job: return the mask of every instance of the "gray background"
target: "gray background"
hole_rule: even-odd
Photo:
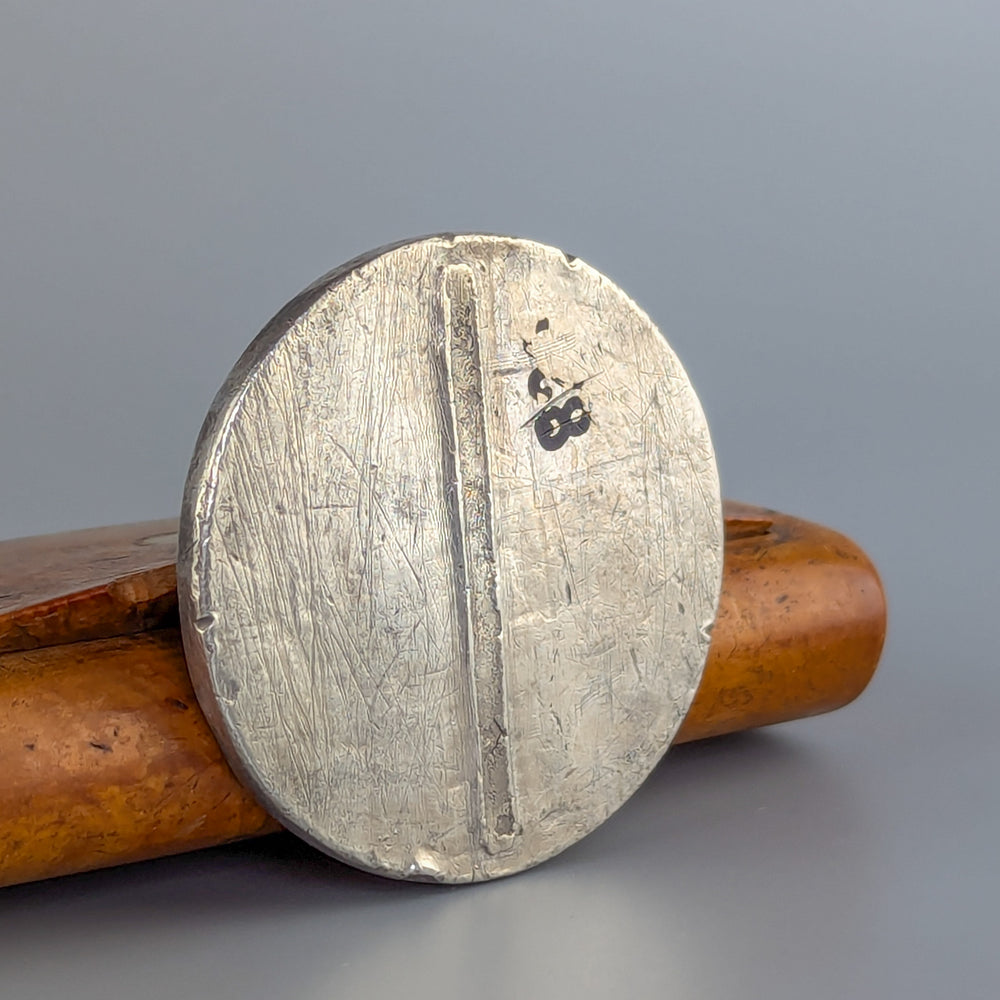
[[[0,994],[16,998],[597,996],[698,998],[995,997],[1000,987],[998,678],[995,663],[998,329],[1000,8],[993,2],[396,3],[24,2],[3,7],[0,35],[0,537],[174,515],[201,415],[230,366],[267,317],[317,274],[367,248],[404,236],[445,229],[515,232],[564,247],[611,275],[655,317],[692,374],[714,431],[726,494],[829,522],[862,542],[882,569],[893,612],[886,658],[868,693],[843,713],[675,751],[632,802],[595,834],[546,866],[504,882],[457,890],[394,884],[350,872],[285,838],[0,891]]]

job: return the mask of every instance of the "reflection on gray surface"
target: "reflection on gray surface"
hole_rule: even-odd
[[[480,982],[504,984],[489,996],[545,990],[556,996],[608,996],[627,982],[632,996],[655,996],[671,984],[682,997],[930,995],[958,978],[969,996],[981,995],[998,971],[978,915],[959,912],[958,901],[995,884],[988,854],[997,829],[960,827],[951,836],[927,809],[922,783],[915,774],[907,787],[899,780],[922,743],[919,724],[868,742],[861,736],[877,720],[859,707],[852,724],[838,727],[836,717],[676,748],[627,807],[590,837],[539,869],[493,884],[466,888],[400,884],[356,872],[283,835],[224,849],[6,890],[0,898],[7,987],[17,996],[54,996],[62,982],[83,983],[76,995],[96,998],[109,988],[121,995],[267,997],[282,989],[294,996],[386,996],[404,987],[412,997],[464,996]],[[936,787],[936,810],[945,815],[965,809],[970,783],[985,778],[980,764]],[[982,864],[974,887],[965,871],[970,861]],[[954,934],[940,934],[941,918],[956,921]]]

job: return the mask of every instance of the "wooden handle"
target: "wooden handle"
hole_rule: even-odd
[[[164,521],[0,542],[0,886],[176,853],[275,831],[280,827],[232,776],[196,702],[187,672],[178,628],[174,565],[176,521]],[[864,689],[876,667],[885,635],[886,611],[881,583],[871,562],[853,542],[832,530],[772,511],[727,501],[725,565],[721,603],[702,684],[677,740],[693,740],[829,711],[850,702]]]

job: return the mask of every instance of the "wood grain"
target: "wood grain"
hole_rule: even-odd
[[[0,884],[10,884],[181,852],[274,831],[278,825],[233,777],[194,698],[177,629],[173,566],[175,522],[161,521],[0,543]],[[886,606],[877,572],[860,548],[838,532],[776,512],[729,502],[726,506],[726,546],[722,598],[703,681],[677,740],[692,740],[826,712],[848,703],[865,688],[877,664],[885,634]]]
[[[18,539],[0,541],[0,652],[38,648],[55,644],[129,634],[177,623],[176,572],[177,520],[161,520]]]

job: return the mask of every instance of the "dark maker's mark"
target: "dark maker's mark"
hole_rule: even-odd
[[[545,450],[554,451],[560,449],[571,437],[583,435],[591,427],[591,419],[577,391],[583,387],[583,382],[576,383],[567,389],[557,380],[550,380],[537,366],[529,375],[527,388],[535,402],[548,403],[528,421],[533,423],[537,440]],[[548,329],[549,323],[546,317],[536,324],[536,335]],[[553,401],[553,383],[559,386],[561,390]]]
[[[455,485],[448,499],[456,564],[456,589],[463,664],[470,687],[479,776],[477,812],[481,826],[481,843],[491,854],[510,848],[516,831],[506,712],[505,683],[501,644],[501,621],[496,592],[496,565],[492,529],[492,507],[484,393],[473,272],[467,265],[448,266],[444,275],[444,302],[445,340],[443,350],[450,418],[447,430],[451,447],[445,449],[446,481]]]

